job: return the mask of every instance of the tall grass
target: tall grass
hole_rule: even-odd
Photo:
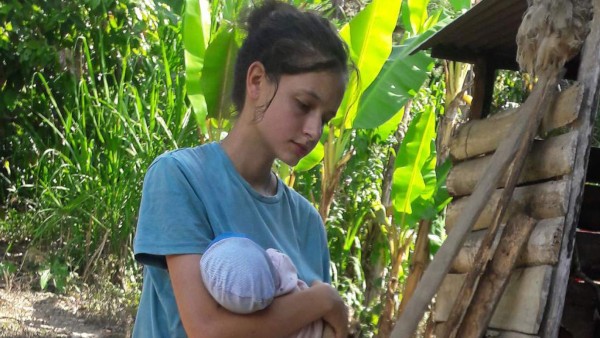
[[[78,82],[73,88],[73,102],[59,105],[46,78],[39,74],[34,78],[41,83],[44,91],[38,94],[49,103],[49,111],[37,113],[45,125],[52,130],[52,138],[38,134],[35,127],[31,126],[28,133],[39,153],[32,166],[34,181],[30,188],[34,190],[35,201],[25,224],[14,224],[10,221],[4,224],[4,230],[19,232],[23,238],[31,238],[31,245],[49,253],[47,260],[69,267],[89,283],[97,274],[108,272],[113,279],[121,280],[133,266],[131,248],[141,194],[141,186],[146,169],[155,157],[166,150],[198,143],[195,123],[185,97],[184,71],[181,45],[179,35],[163,29],[164,38],[159,42],[160,56],[154,59],[131,54],[123,55],[121,66],[111,70],[105,66],[103,50],[94,54],[101,58],[93,61],[90,51],[96,46],[89,46],[86,38],[80,38],[76,46],[86,65]],[[101,62],[100,73],[91,72],[95,68],[93,62]]]

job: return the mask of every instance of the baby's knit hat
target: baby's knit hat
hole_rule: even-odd
[[[279,277],[265,250],[252,240],[240,234],[225,233],[215,238],[203,255],[200,262],[201,275],[206,288],[215,300],[225,308],[233,312],[243,314],[251,313],[265,308],[271,303],[279,286]]]

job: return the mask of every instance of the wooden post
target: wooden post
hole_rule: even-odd
[[[593,19],[591,23],[591,29],[583,48],[578,80],[584,86],[584,91],[580,114],[572,126],[579,131],[579,136],[574,166],[574,170],[571,182],[571,191],[559,262],[555,272],[549,298],[548,311],[541,332],[541,337],[557,337],[561,321],[574,246],[576,223],[579,217],[580,205],[586,174],[586,170],[590,149],[589,145],[599,100],[598,84],[600,79],[600,65],[598,61],[598,55],[600,55],[600,0],[593,0]]]
[[[480,119],[486,116],[489,112],[493,92],[493,88],[495,77],[495,71],[488,60],[484,58],[479,58],[474,65],[474,74],[475,72],[474,86],[473,99],[471,107],[469,111],[469,119]]]

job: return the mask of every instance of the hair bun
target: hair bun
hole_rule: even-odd
[[[270,0],[268,1],[264,1],[263,4],[253,10],[247,19],[247,30],[249,33],[257,30],[265,20],[266,20],[275,12],[293,11],[296,9],[291,5],[285,3],[277,1]]]

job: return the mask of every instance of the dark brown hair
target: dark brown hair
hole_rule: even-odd
[[[348,72],[348,47],[339,36],[334,26],[326,19],[311,11],[302,11],[291,5],[276,1],[266,1],[250,13],[247,20],[247,36],[238,53],[234,73],[234,79],[232,99],[238,112],[243,108],[246,92],[246,76],[248,68],[253,62],[258,61],[262,63],[269,79],[277,85],[282,74],[289,75],[328,70],[347,76]]]

